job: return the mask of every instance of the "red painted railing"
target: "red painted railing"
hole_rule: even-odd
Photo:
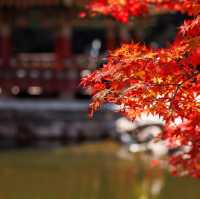
[[[14,94],[13,89],[24,91],[28,90],[31,87],[39,87],[44,92],[50,93],[59,92],[59,93],[66,92],[74,92],[77,90],[79,79],[79,70],[76,68],[67,68],[58,70],[53,68],[28,68],[20,67],[22,68],[17,67],[19,68],[0,68],[0,87],[2,91],[8,94]]]

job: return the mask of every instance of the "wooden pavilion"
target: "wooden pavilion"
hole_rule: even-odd
[[[39,95],[42,93],[55,93],[73,96],[77,91],[77,86],[79,82],[81,71],[90,68],[94,68],[98,57],[109,49],[115,48],[116,44],[119,39],[113,29],[116,25],[112,20],[102,19],[79,19],[78,14],[81,9],[80,2],[83,1],[61,0],[0,0],[0,94],[4,96],[17,95],[21,92],[28,92],[31,94]],[[122,36],[121,40],[127,36],[122,32]]]

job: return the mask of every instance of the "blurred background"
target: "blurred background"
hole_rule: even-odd
[[[87,110],[91,92],[83,90],[79,87],[80,78],[106,63],[108,51],[119,47],[122,43],[133,42],[139,42],[147,44],[154,48],[165,47],[174,39],[178,27],[187,16],[173,13],[163,13],[152,16],[135,18],[127,25],[120,24],[108,17],[97,16],[92,18],[85,17],[80,19],[79,15],[87,1],[81,0],[0,0],[0,177],[0,199],[21,199],[25,198],[36,199],[42,198],[91,199],[163,199],[167,198],[196,199],[200,198],[199,182],[185,177],[180,179],[169,175],[165,157],[173,153],[160,145],[153,144],[152,139],[156,133],[162,131],[162,122],[157,118],[144,118],[132,123],[114,112],[116,107],[112,105],[107,105],[97,112],[92,120],[88,119]],[[159,156],[160,162],[153,160]]]

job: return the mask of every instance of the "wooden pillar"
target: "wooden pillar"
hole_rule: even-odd
[[[1,29],[1,33],[0,31],[1,37],[1,46],[0,44],[1,51],[0,49],[1,55],[1,67],[10,67],[11,63],[11,50],[12,52],[11,37],[10,30],[8,26],[2,26]]]
[[[129,43],[131,41],[131,37],[129,31],[127,27],[123,27],[121,28],[120,29],[119,35],[120,37],[120,45],[124,43]]]
[[[55,45],[56,63],[56,69],[61,69],[65,67],[66,61],[66,60],[72,56],[71,47],[71,28],[69,26],[65,26],[57,35]]]
[[[116,45],[116,41],[114,40],[116,40],[115,35],[115,28],[113,24],[108,22],[107,25],[107,33],[106,37],[107,43],[107,50],[111,50],[115,49]]]
[[[115,47],[115,36],[112,30],[108,30],[107,35],[107,50],[113,50]]]

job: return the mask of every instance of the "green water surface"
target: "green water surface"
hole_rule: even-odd
[[[50,150],[39,150],[33,149],[26,150],[0,151],[0,199],[200,199],[200,181],[188,178],[177,178],[170,176],[167,172],[157,168],[151,169],[148,162],[144,163],[140,157],[132,158],[120,155],[119,154],[120,147],[111,143],[103,143],[99,144],[85,144],[78,146],[74,146]]]

